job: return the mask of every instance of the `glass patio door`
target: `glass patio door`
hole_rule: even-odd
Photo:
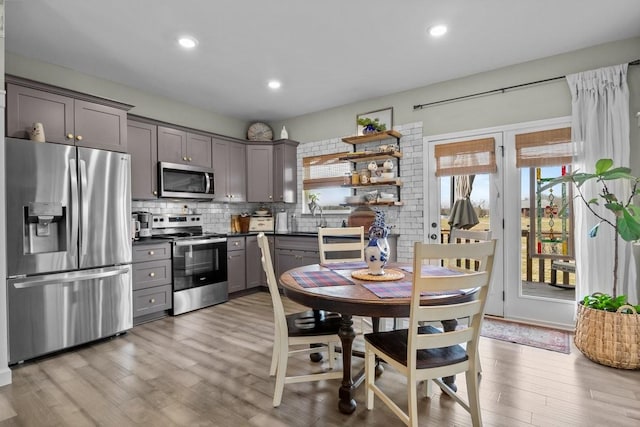
[[[540,193],[541,181],[562,174],[562,164],[535,166],[516,166],[516,136],[528,133],[570,127],[569,117],[535,122],[517,124],[495,128],[426,137],[424,158],[425,172],[425,234],[424,241],[435,243],[448,240],[451,210],[460,194],[456,192],[457,176],[436,176],[436,152],[444,150],[437,147],[464,141],[476,141],[492,137],[495,142],[496,172],[475,174],[469,199],[478,217],[478,223],[469,229],[478,230],[489,229],[497,243],[492,283],[486,309],[487,314],[552,326],[570,328],[574,326],[575,299],[573,286],[575,282],[574,265],[572,255],[572,231],[570,209],[567,217],[561,218],[560,207],[571,196],[560,188]],[[556,156],[551,150],[550,158]],[[544,151],[554,147],[544,147]]]
[[[504,171],[505,247],[504,279],[507,284],[505,292],[505,317],[572,329],[574,324],[575,302],[575,264],[573,256],[573,231],[571,213],[572,187],[559,185],[544,191],[540,190],[547,181],[571,170],[571,160],[556,150],[554,139],[563,131],[568,131],[570,140],[570,123],[562,120],[550,120],[522,125],[504,131],[505,153]],[[534,151],[539,148],[539,154],[532,154],[528,160],[521,160],[522,150]]]
[[[425,152],[425,241],[432,243],[448,242],[451,226],[471,230],[490,230],[492,238],[497,240],[493,275],[485,313],[498,316],[504,316],[503,294],[504,290],[503,270],[502,187],[502,158],[501,154],[502,140],[502,133],[481,133],[456,136],[451,138],[436,138],[428,140]],[[436,171],[443,168],[436,160],[440,153],[455,149],[453,144],[460,144],[461,150],[466,150],[465,143],[471,148],[480,144],[490,144],[496,156],[496,170],[492,172],[477,172],[469,174],[452,169],[441,176],[436,176]],[[460,213],[459,209],[461,205],[468,211]],[[453,158],[451,166],[456,167],[457,160]]]

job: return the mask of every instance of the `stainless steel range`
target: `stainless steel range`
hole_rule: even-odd
[[[187,214],[154,214],[152,219],[151,232],[154,237],[165,237],[172,240],[173,298],[173,307],[172,314],[176,315],[228,301],[227,260],[227,239],[225,235],[203,232],[203,219],[201,215]]]

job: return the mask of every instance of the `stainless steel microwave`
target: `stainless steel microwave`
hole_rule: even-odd
[[[210,168],[164,162],[158,162],[158,176],[160,197],[167,198],[176,198],[203,199],[210,200],[215,198],[215,193],[214,170]]]

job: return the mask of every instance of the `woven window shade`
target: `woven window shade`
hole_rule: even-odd
[[[568,164],[572,162],[574,149],[574,145],[571,139],[571,127],[558,129],[540,131],[516,135],[516,166],[521,168],[550,166]]]
[[[341,186],[344,182],[345,173],[350,173],[351,169],[350,162],[341,161],[338,157],[346,156],[349,152],[341,152],[324,155],[307,157],[303,158],[303,189],[308,190],[320,188],[333,187]]]
[[[485,138],[474,140],[457,142],[438,145],[435,146],[436,168],[436,176],[469,175],[483,173],[495,173],[497,169],[495,157],[495,138]]]

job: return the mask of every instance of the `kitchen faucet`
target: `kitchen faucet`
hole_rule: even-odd
[[[313,217],[315,217],[316,211],[317,210],[319,210],[320,214],[320,220],[319,224],[316,220],[316,226],[322,228],[327,227],[327,223],[323,215],[323,211],[322,207],[318,204],[314,201],[310,202],[308,205]]]

